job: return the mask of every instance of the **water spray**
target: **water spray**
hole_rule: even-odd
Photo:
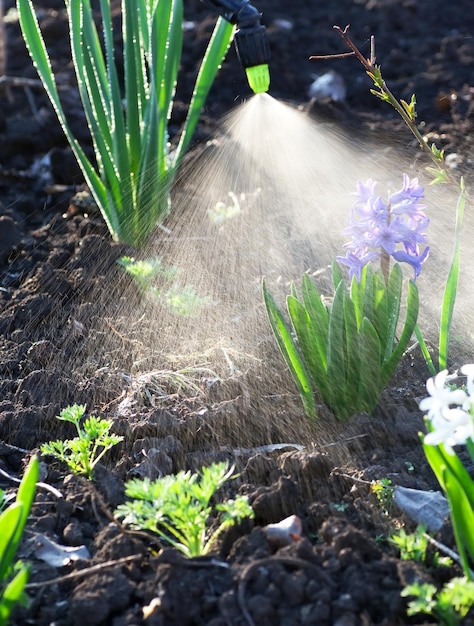
[[[224,19],[237,26],[234,38],[235,46],[240,63],[245,70],[250,87],[254,93],[268,92],[270,80],[268,64],[270,54],[265,25],[260,24],[261,13],[247,0],[201,0],[206,4],[221,15]]]

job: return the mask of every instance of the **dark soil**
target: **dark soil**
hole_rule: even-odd
[[[83,181],[43,90],[9,82],[2,87],[0,118],[0,467],[11,476],[21,477],[27,459],[45,441],[74,434],[55,417],[70,403],[87,404],[88,412],[114,419],[114,432],[124,436],[124,442],[107,456],[93,483],[70,474],[47,458],[42,481],[57,488],[62,496],[38,489],[21,558],[32,562],[28,608],[17,610],[13,624],[70,625],[283,625],[389,626],[426,623],[424,617],[407,618],[403,587],[416,579],[440,585],[462,572],[454,566],[444,570],[401,560],[398,551],[385,540],[399,523],[412,532],[416,524],[395,507],[387,515],[370,489],[370,482],[388,477],[394,485],[426,490],[439,488],[424,458],[417,434],[424,427],[416,401],[423,393],[428,371],[414,356],[406,358],[374,416],[354,416],[349,425],[331,424],[331,435],[324,435],[303,416],[273,344],[266,349],[274,355],[248,373],[215,383],[201,373],[194,397],[170,388],[160,397],[152,380],[134,379],[138,372],[159,369],[152,354],[138,366],[133,355],[146,343],[140,298],[115,261],[132,250],[112,242],[100,217],[88,214],[73,197]],[[409,144],[411,136],[393,111],[369,93],[370,81],[354,58],[310,62],[308,57],[347,51],[332,25],[351,25],[351,36],[368,56],[370,35],[375,35],[377,57],[388,83],[404,100],[417,93],[419,121],[447,152],[456,152],[459,170],[469,175],[473,122],[474,14],[469,0],[342,0],[327,2],[260,0],[272,50],[272,96],[298,106],[313,107],[336,123],[378,138],[395,136]],[[209,559],[185,560],[151,536],[129,533],[112,520],[114,508],[124,500],[124,481],[132,475],[155,477],[228,459],[241,474],[224,495],[248,494],[256,519],[228,532]],[[196,23],[186,34],[181,78],[171,130],[180,128],[197,67],[215,19],[198,0],[186,0],[186,19]],[[232,49],[212,90],[196,138],[201,144],[212,137],[218,119],[250,95],[246,80]],[[36,0],[40,19],[55,69],[66,85],[73,85],[63,1]],[[348,86],[344,103],[310,103],[307,92],[313,76],[330,69],[339,72]],[[37,78],[14,20],[7,21],[7,76]],[[64,546],[86,546],[90,557],[55,567],[39,559],[36,551],[44,536]],[[302,521],[301,538],[282,548],[269,541],[265,526],[296,514]],[[63,92],[74,131],[87,147],[89,140],[73,86]],[[454,548],[448,519],[435,537]],[[276,371],[272,386],[258,383],[270,361]],[[276,443],[301,444],[272,450],[263,446]],[[14,483],[1,477],[0,487],[13,490]],[[258,415],[270,422],[254,429]],[[13,8],[13,0],[4,0],[5,12]],[[473,612],[463,623],[474,624]]]

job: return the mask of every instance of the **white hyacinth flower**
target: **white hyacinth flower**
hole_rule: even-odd
[[[430,397],[424,399],[420,402],[419,406],[422,411],[426,412],[429,419],[432,420],[438,415],[442,417],[444,412],[450,409],[453,405],[461,407],[468,397],[465,391],[458,389],[451,389],[445,385],[448,375],[448,370],[443,370],[434,377],[429,379],[426,386]]]
[[[424,443],[431,445],[435,445],[444,444],[448,453],[454,454],[452,447],[456,445],[464,445],[468,438],[474,439],[474,421],[472,416],[467,412],[459,408],[446,410],[443,417],[437,416],[432,422],[434,430],[424,436]]]
[[[433,429],[424,438],[424,442],[429,445],[435,445],[444,444],[448,453],[454,454],[452,447],[456,445],[465,445],[468,439],[474,441],[474,363],[461,367],[461,373],[467,377],[466,388],[467,392],[461,389],[452,389],[447,385],[448,371],[443,371],[427,381],[427,389],[430,397],[423,399],[419,405],[421,410],[425,411]]]

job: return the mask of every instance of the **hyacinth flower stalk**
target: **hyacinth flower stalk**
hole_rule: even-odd
[[[355,195],[357,199],[351,210],[350,223],[343,233],[352,238],[343,246],[347,251],[345,256],[338,256],[337,261],[349,267],[349,277],[354,277],[360,282],[362,268],[369,263],[379,263],[384,277],[388,278],[391,259],[399,263],[408,263],[414,269],[414,280],[420,274],[422,265],[429,255],[429,248],[426,244],[426,230],[430,222],[424,212],[424,189],[418,182],[417,178],[411,179],[404,173],[402,188],[389,196],[387,202],[376,193],[377,183],[370,179],[365,182],[359,181]]]
[[[465,576],[470,580],[474,580],[474,482],[453,448],[457,446],[465,446],[474,464],[474,363],[461,367],[461,372],[466,378],[465,386],[456,387],[446,369],[427,381],[427,390],[430,396],[420,401],[420,408],[425,414],[428,433],[420,435],[426,457],[449,502],[451,519],[457,547]]]
[[[339,263],[348,266],[350,282],[349,288],[337,263],[333,263],[333,281],[335,292],[331,307],[326,306],[317,288],[306,274],[302,280],[302,299],[293,285],[287,300],[287,308],[291,323],[289,326],[263,281],[263,294],[267,312],[275,338],[297,386],[306,413],[313,418],[317,413],[314,392],[316,388],[324,402],[333,412],[338,419],[346,420],[356,412],[372,412],[408,346],[416,325],[419,307],[418,291],[415,282],[429,253],[429,248],[426,244],[426,231],[429,221],[423,211],[424,190],[417,180],[404,175],[402,188],[390,196],[387,202],[376,194],[376,183],[371,180],[359,183],[349,225],[345,232],[352,237],[346,245],[347,254],[336,258]],[[414,278],[408,281],[405,322],[397,339],[403,287],[402,261],[414,269]],[[371,265],[380,261],[380,269],[373,270]],[[397,262],[390,270],[390,258]]]
[[[204,103],[232,39],[233,26],[219,17],[202,62],[195,84],[186,120],[176,148],[172,151],[168,134],[168,124],[173,104],[182,50],[183,28],[183,0],[122,0],[123,78],[119,70],[109,0],[99,1],[102,29],[102,38],[96,28],[90,0],[65,0],[69,26],[72,58],[79,91],[94,149],[95,161],[90,160],[74,135],[65,114],[47,50],[31,0],[17,0],[20,25],[30,55],[85,179],[113,238],[137,247],[144,245],[154,228],[168,216],[170,209],[170,192],[180,163],[192,137]]]
[[[425,207],[421,202],[424,197],[424,190],[416,178],[411,179],[404,173],[402,189],[390,195],[386,202],[376,194],[376,183],[371,180],[358,183],[357,200],[352,209],[351,222],[345,232],[352,239],[344,246],[347,250],[345,257],[338,257],[339,262],[349,267],[349,274],[359,280],[361,269],[365,264],[372,262],[380,263],[382,271],[386,277],[391,259],[407,263],[413,267],[415,280],[420,273],[422,265],[429,256],[429,248],[426,244],[426,229],[430,223],[424,212]],[[433,376],[439,371],[447,367],[454,307],[457,294],[460,268],[460,237],[465,205],[465,186],[461,178],[461,191],[457,201],[454,251],[443,294],[439,330],[438,355],[438,370],[436,367],[418,323],[415,328],[415,334],[430,372]]]
[[[444,151],[437,148],[433,142],[430,146],[425,136],[417,126],[416,96],[412,94],[409,102],[397,98],[389,88],[383,76],[381,67],[376,63],[375,50],[375,38],[371,36],[371,44],[370,57],[366,58],[351,39],[348,32],[349,27],[342,29],[338,26],[334,26],[335,31],[340,35],[351,51],[346,54],[328,55],[337,57],[354,56],[362,65],[373,82],[374,88],[370,90],[376,97],[392,106],[398,113],[414,136],[424,153],[433,164],[425,169],[433,176],[432,183],[446,183],[452,181],[452,177],[445,167]],[[443,295],[441,310],[438,356],[438,369],[430,353],[420,328],[416,326],[415,333],[430,373],[435,376],[437,372],[446,368],[448,364],[448,355],[454,306],[456,301],[460,264],[460,233],[465,201],[465,191],[463,179],[461,177],[457,207],[454,252]],[[310,59],[329,58],[325,56],[311,56]]]

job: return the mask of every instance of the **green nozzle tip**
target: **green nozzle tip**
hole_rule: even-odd
[[[270,78],[269,69],[267,64],[263,64],[255,66],[246,68],[246,72],[248,80],[250,87],[255,94],[266,92],[268,91],[270,83]]]

